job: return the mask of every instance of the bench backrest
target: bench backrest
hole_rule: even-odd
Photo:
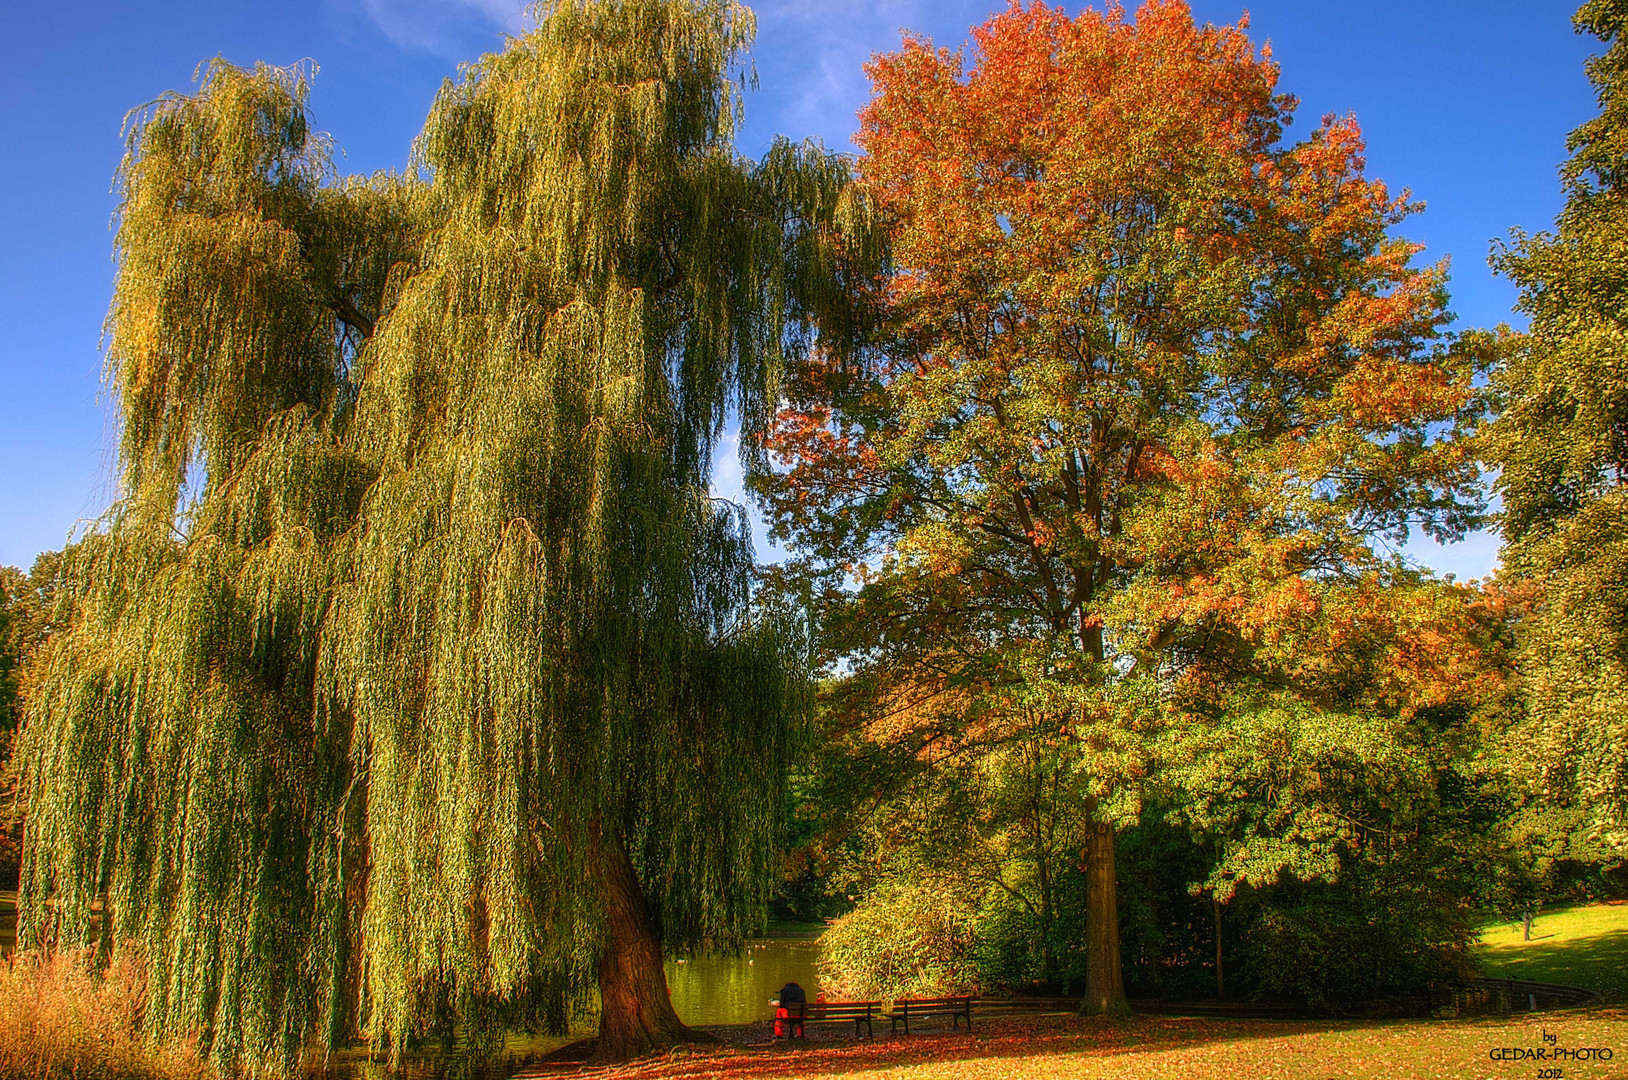
[[[851,1019],[857,1016],[867,1016],[881,1008],[883,1003],[879,1001],[854,1001],[850,1002],[809,1002],[789,1003],[784,1006],[791,1018],[812,1019]]]
[[[940,998],[910,999],[898,999],[894,1004],[895,1010],[903,1012],[970,1008],[973,1000],[970,995]]]

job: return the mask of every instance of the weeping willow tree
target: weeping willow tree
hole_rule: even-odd
[[[138,942],[153,972],[146,1020],[154,1037],[200,1037],[218,1066],[273,1074],[358,1032],[393,1051],[454,1026],[478,1043],[514,1022],[562,1021],[567,1004],[599,990],[601,1058],[621,1058],[690,1036],[666,995],[663,950],[738,942],[759,917],[774,854],[792,730],[803,703],[802,636],[796,623],[753,602],[751,542],[741,510],[707,496],[713,446],[730,414],[759,429],[774,406],[778,367],[842,315],[838,257],[861,223],[841,161],[781,142],[759,163],[735,154],[736,70],[754,28],[748,10],[720,0],[556,0],[537,9],[539,27],[443,87],[419,141],[414,174],[340,180],[306,118],[307,70],[208,64],[195,95],[167,97],[132,116],[122,183],[108,378],[121,422],[121,500],[79,548],[66,598],[77,618],[43,658],[26,725],[32,802],[21,902],[29,941]]]

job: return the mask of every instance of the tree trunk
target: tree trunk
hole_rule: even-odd
[[[1222,906],[1220,902],[1212,897],[1215,935],[1215,957],[1216,991],[1218,999],[1225,999],[1225,988],[1223,970],[1223,945]]]
[[[596,1063],[626,1061],[681,1042],[712,1041],[710,1036],[686,1028],[673,1009],[665,976],[662,947],[653,931],[648,909],[633,866],[620,838],[609,830],[602,832],[595,823],[593,853],[604,911],[605,941],[597,966],[601,1005],[598,1042],[591,1060]]]
[[[1041,939],[1042,963],[1042,980],[1049,987],[1055,985],[1058,980],[1060,966],[1057,961],[1053,943],[1055,916],[1049,870],[1045,856],[1047,852],[1036,844],[1040,900],[1039,920]]]
[[[1115,852],[1115,837],[1112,826],[1094,820],[1089,824],[1085,852],[1087,867],[1087,920],[1086,990],[1080,1008],[1080,1015],[1127,1015],[1130,1010],[1123,983],[1117,910],[1117,878]]]

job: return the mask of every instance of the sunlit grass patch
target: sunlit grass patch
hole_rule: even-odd
[[[1540,911],[1534,921],[1532,941],[1523,941],[1521,921],[1494,923],[1482,929],[1477,954],[1484,972],[1488,977],[1525,979],[1580,986],[1596,991],[1604,1002],[1628,1002],[1628,903],[1579,905]]]

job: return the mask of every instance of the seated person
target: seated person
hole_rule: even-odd
[[[804,1038],[802,1009],[797,1017],[792,1017],[788,1005],[807,1005],[806,993],[800,985],[793,981],[787,983],[782,989],[778,998],[771,1001],[777,1008],[774,1030],[775,1038],[790,1036]]]

